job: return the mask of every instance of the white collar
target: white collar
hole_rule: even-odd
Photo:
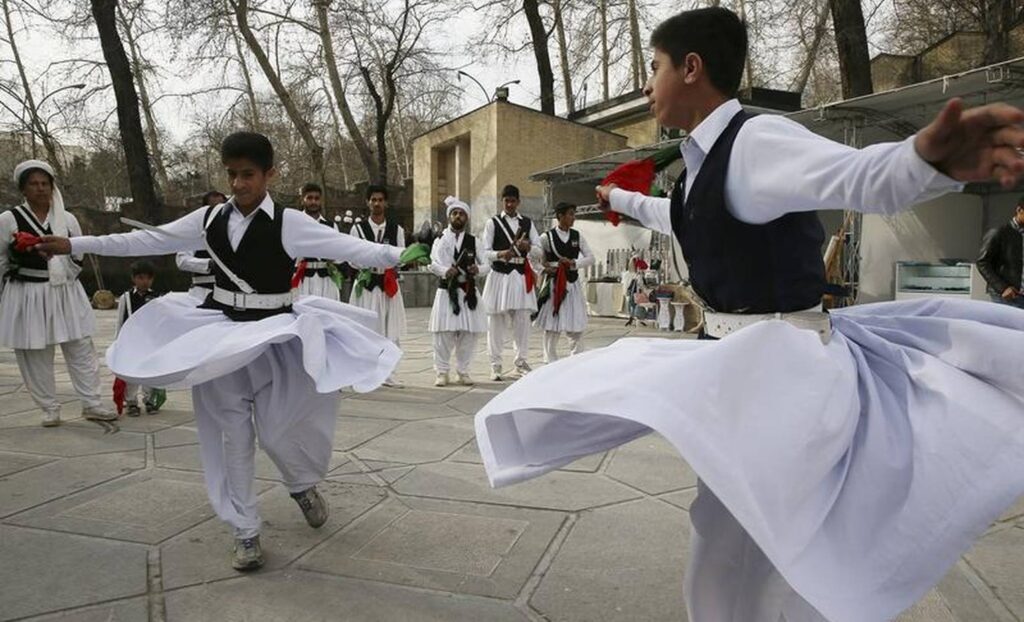
[[[372,219],[368,217],[364,222],[367,222],[374,230],[379,229],[386,227],[387,223],[386,217],[385,220],[379,224],[375,223]]]
[[[707,154],[735,115],[743,109],[737,99],[733,98],[718,106],[689,133],[689,140],[681,142],[681,149],[685,149],[686,145],[695,145],[702,153]]]
[[[269,192],[267,192],[262,202],[258,205],[256,210],[254,210],[248,215],[251,216],[261,210],[273,220],[274,214],[274,203]],[[236,204],[234,196],[232,196],[225,205],[232,209],[237,210],[241,213]]]
[[[509,216],[508,213],[503,210],[501,212],[501,216],[507,220],[514,220],[516,221],[522,218],[521,214],[517,211],[516,215],[514,216]]]

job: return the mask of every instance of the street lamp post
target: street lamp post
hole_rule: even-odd
[[[485,102],[489,103],[494,100],[494,96],[489,95],[485,87],[476,78],[464,71],[458,69],[457,74],[457,78],[461,83],[461,77],[465,76],[478,85],[485,97]],[[513,80],[507,81],[495,88],[495,94],[504,87],[513,84],[520,84],[520,79],[515,79]]]

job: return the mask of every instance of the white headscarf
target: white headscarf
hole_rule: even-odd
[[[26,160],[15,167],[13,174],[13,181],[17,184],[21,176],[27,171],[34,169],[38,169],[47,173],[53,181],[53,192],[48,221],[53,235],[67,238],[69,231],[67,218],[62,194],[56,184],[55,174],[54,170],[47,162],[39,160]],[[52,285],[60,285],[66,283],[71,277],[68,257],[57,256],[48,261],[49,280]],[[30,209],[26,202],[22,203],[26,209]]]
[[[451,212],[456,209],[460,209],[464,211],[468,217],[470,214],[470,208],[468,204],[453,196],[448,196],[443,200],[447,207],[446,213],[446,217],[450,217]]]

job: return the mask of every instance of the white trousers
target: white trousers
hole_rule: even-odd
[[[558,360],[559,356],[557,351],[558,341],[560,336],[560,332],[554,331],[545,331],[543,342],[543,354],[545,363],[550,363]],[[566,332],[570,347],[570,355],[576,355],[583,351],[582,340],[583,332]]]
[[[193,387],[193,399],[205,480],[210,501],[217,515],[234,528],[236,539],[258,535],[261,523],[253,484],[256,439],[278,468],[289,493],[300,492],[313,486],[324,478],[329,465],[340,393],[336,391],[323,394],[316,391],[312,380],[301,365],[301,346],[297,339],[274,345],[246,367]]]
[[[16,359],[23,379],[29,392],[37,406],[45,412],[60,412],[56,389],[54,361],[54,345],[49,345],[41,349],[15,349]],[[59,344],[65,359],[72,385],[84,408],[92,408],[101,407],[99,372],[97,356],[91,337],[85,337]]]
[[[514,363],[518,364],[527,362],[531,323],[530,319],[531,309],[517,309],[495,313],[488,313],[488,333],[487,338],[491,365],[498,368],[502,367],[502,355],[504,347],[506,334],[509,324],[513,327]]]
[[[126,404],[137,404],[137,399],[140,393],[144,401],[149,399],[153,388],[138,384],[130,383],[126,383],[126,390],[125,392]]]
[[[688,619],[692,622],[827,622],[825,618],[790,587],[755,542],[723,504],[702,482],[698,481],[698,495],[690,510],[692,523],[688,565],[684,585]]]
[[[462,374],[467,374],[473,359],[478,341],[478,334],[466,331],[433,332],[434,360],[434,366],[436,373],[449,373],[452,353],[454,352],[456,361],[456,372]]]

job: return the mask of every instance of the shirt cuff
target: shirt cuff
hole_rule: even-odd
[[[917,152],[914,144],[916,135],[913,135],[904,140],[900,147],[902,157],[907,164],[907,172],[913,187],[917,187],[927,191],[956,192],[961,192],[966,184],[956,180],[942,173],[931,164],[923,159]]]

